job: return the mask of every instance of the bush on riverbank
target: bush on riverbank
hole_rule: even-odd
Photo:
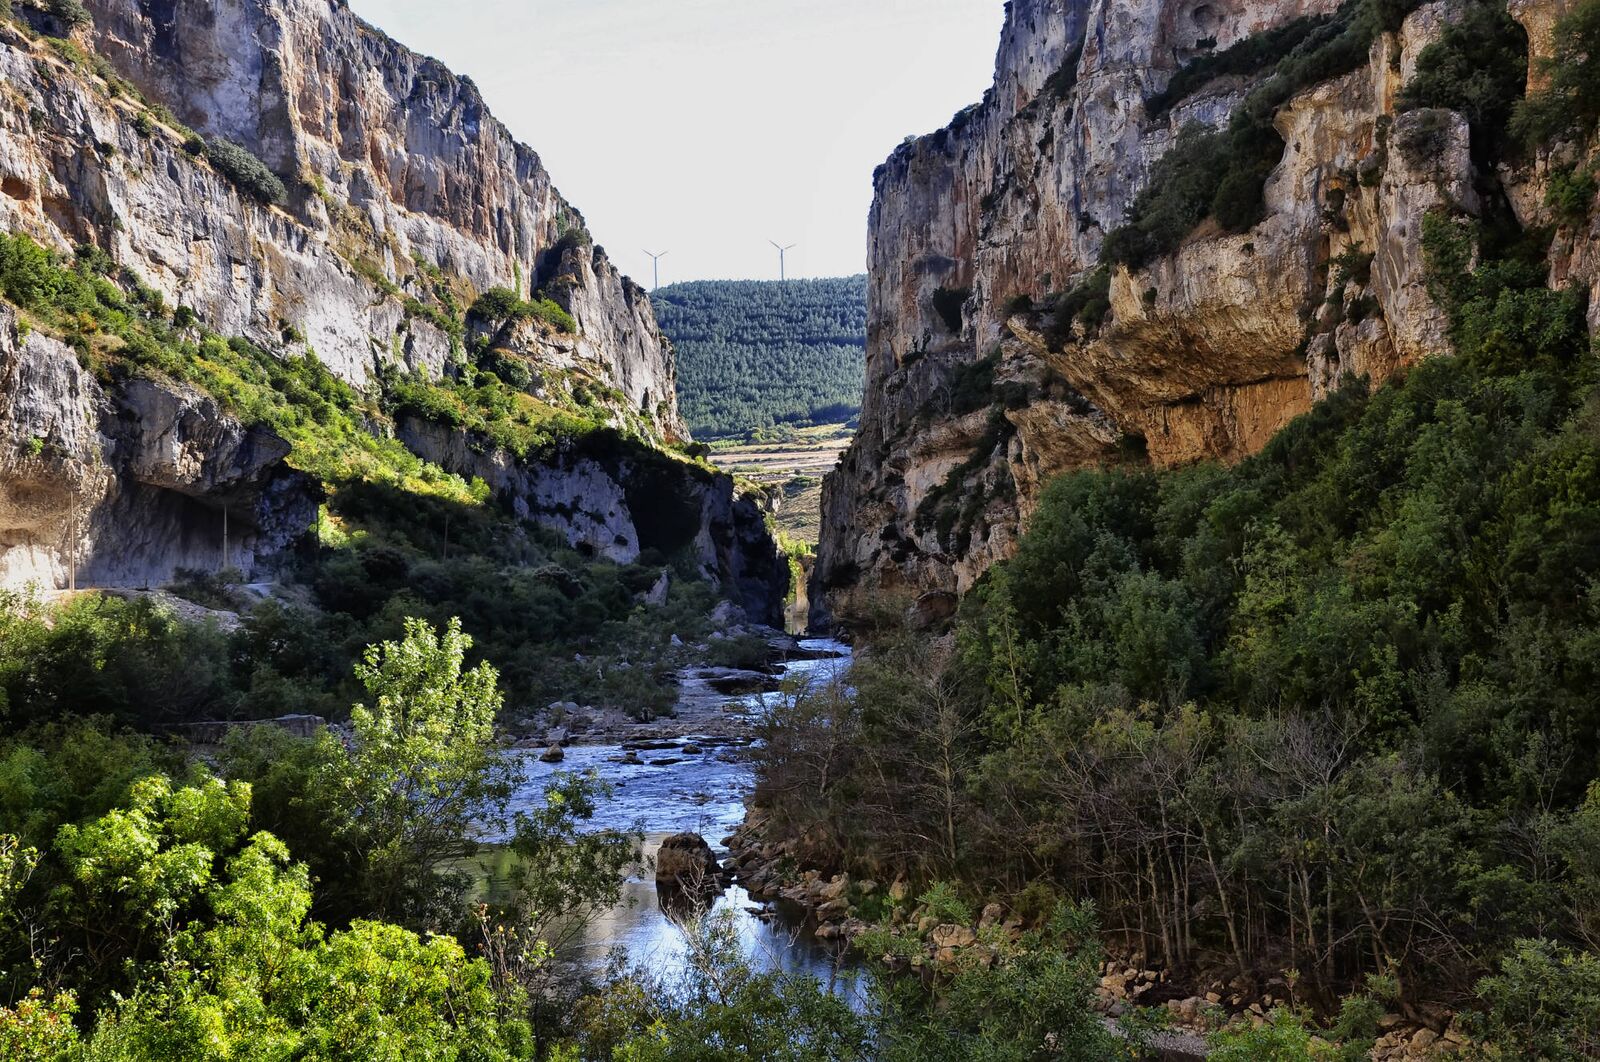
[[[1069,473],[1046,489],[1014,559],[994,569],[965,600],[942,659],[926,636],[881,637],[851,675],[857,698],[781,719],[760,753],[760,796],[786,836],[804,837],[852,872],[880,880],[954,878],[978,896],[1018,897],[1035,885],[1094,899],[1119,950],[1171,969],[1246,980],[1257,994],[1285,969],[1297,971],[1296,998],[1327,1007],[1370,974],[1394,974],[1403,1007],[1457,1006],[1531,938],[1586,954],[1598,948],[1590,788],[1600,776],[1600,719],[1592,693],[1600,681],[1600,399],[1582,292],[1547,289],[1542,234],[1522,232],[1491,204],[1480,223],[1430,215],[1423,228],[1432,291],[1449,316],[1456,355],[1430,358],[1378,391],[1352,380],[1239,466]]]

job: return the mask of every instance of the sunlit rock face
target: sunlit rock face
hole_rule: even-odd
[[[1042,310],[1096,265],[1101,247],[1186,124],[1221,128],[1255,82],[1236,76],[1215,79],[1156,117],[1144,105],[1192,58],[1301,16],[1332,13],[1335,0],[1015,0],[1009,7],[992,91],[944,130],[904,143],[877,172],[870,228],[867,378],[860,434],[825,486],[822,542],[811,591],[814,623],[825,626],[889,599],[937,617],[992,564],[1012,554],[1045,482],[1066,470],[1130,461],[1165,467],[1205,459],[1235,460],[1259,450],[1274,433],[1351,374],[1381,382],[1428,354],[1449,349],[1444,316],[1427,294],[1420,242],[1423,215],[1436,207],[1469,214],[1479,209],[1466,121],[1457,114],[1397,114],[1396,101],[1421,51],[1461,9],[1457,0],[1435,0],[1373,43],[1367,66],[1299,93],[1277,116],[1285,151],[1266,185],[1264,220],[1238,235],[1203,224],[1172,254],[1111,276],[1109,319],[1096,335],[1061,328]],[[1592,232],[1555,247],[1552,282],[1573,275],[1593,285],[1600,263]],[[1529,27],[1535,56],[1547,42],[1557,0],[1521,0],[1512,13]],[[991,360],[994,402],[974,411],[951,401],[983,358]],[[1521,213],[1543,211],[1541,173],[1502,174]],[[1441,131],[1421,156],[1396,149],[1411,125],[1428,119]],[[1338,263],[1371,255],[1354,280]]]
[[[331,0],[90,0],[93,27],[80,31],[80,42],[144,97],[199,134],[230,139],[258,156],[289,188],[283,208],[261,206],[186,149],[177,125],[139,123],[122,92],[9,28],[0,35],[0,225],[58,246],[96,242],[175,304],[188,305],[216,330],[272,343],[297,336],[345,380],[361,385],[386,361],[438,375],[450,354],[451,338],[427,319],[406,311],[405,297],[424,297],[441,275],[463,300],[496,285],[545,292],[571,312],[580,326],[571,351],[668,437],[678,435],[673,358],[644,293],[587,241],[581,216],[559,195],[535,152],[511,138],[470,81],[402,46]]]
[[[466,477],[481,476],[505,510],[553,530],[593,557],[631,563],[649,549],[688,561],[752,619],[779,623],[789,573],[755,500],[738,492],[733,480],[646,446],[687,437],[678,418],[673,351],[658,329],[647,295],[590,243],[581,216],[558,194],[537,155],[492,118],[472,82],[407,49],[329,0],[89,0],[93,25],[74,31],[75,52],[44,40],[64,31],[33,7],[17,5],[34,32],[0,20],[0,231],[24,233],[61,252],[89,244],[219,334],[244,336],[277,353],[312,352],[346,382],[370,389],[386,366],[437,377],[458,353],[451,335],[418,305],[439,305],[442,290],[462,309],[492,286],[550,298],[576,320],[575,332],[537,321],[508,325],[491,337],[497,346],[531,359],[551,388],[579,379],[614,421],[646,436],[599,455],[519,459],[461,431],[403,422],[397,433],[418,454]],[[269,431],[244,425],[210,397],[186,386],[136,377],[112,384],[83,369],[74,350],[27,328],[0,302],[0,587],[159,586],[181,568],[233,568],[268,579],[309,539],[323,488],[285,463],[289,445]],[[269,206],[244,193],[209,161],[191,134],[233,141],[259,158],[288,188],[285,203]]]

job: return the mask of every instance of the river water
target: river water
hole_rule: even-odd
[[[554,772],[594,771],[615,790],[586,828],[644,831],[643,862],[634,868],[624,884],[622,903],[585,924],[563,948],[562,957],[589,972],[603,974],[616,948],[625,950],[628,962],[669,980],[684,966],[684,933],[659,904],[650,863],[665,836],[686,831],[702,834],[722,859],[728,854],[723,840],[741,824],[754,780],[744,754],[749,725],[764,709],[799,685],[837,681],[850,663],[850,647],[834,640],[810,639],[800,643],[805,655],[817,658],[789,660],[779,672],[787,690],[741,696],[716,695],[701,672],[685,672],[677,724],[673,747],[638,749],[639,742],[569,746],[561,764],[541,763],[536,750],[524,751],[527,783],[513,801],[513,810],[542,804],[544,786]],[[841,957],[838,942],[820,942],[811,935],[798,908],[763,906],[736,884],[716,896],[711,913],[728,912],[748,959],[759,969],[811,974],[849,995],[859,988],[855,968]],[[705,721],[704,733],[693,731],[696,721]]]

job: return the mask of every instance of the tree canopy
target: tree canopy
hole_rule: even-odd
[[[694,435],[710,438],[738,435],[751,428],[785,424],[800,426],[848,421],[859,413],[863,387],[866,322],[866,276],[777,282],[740,281],[699,281],[663,287],[651,295],[663,332],[673,341],[678,353],[678,388],[683,415]]]

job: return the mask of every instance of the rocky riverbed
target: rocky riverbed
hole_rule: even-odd
[[[675,835],[692,834],[706,838],[719,867],[732,867],[725,841],[742,825],[754,779],[746,753],[762,710],[800,684],[833,681],[850,665],[850,648],[826,639],[798,639],[770,630],[762,632],[772,649],[772,667],[763,671],[704,666],[690,666],[680,673],[675,715],[641,723],[619,712],[605,712],[573,703],[552,705],[544,720],[517,739],[509,754],[524,757],[528,780],[512,804],[532,807],[543,800],[544,785],[556,771],[593,771],[614,790],[587,826],[594,830],[638,830],[644,835],[640,859],[624,882],[622,903],[585,925],[565,950],[565,958],[595,973],[604,970],[615,948],[625,948],[630,960],[668,978],[684,956],[682,934],[655,887],[661,844]],[[721,876],[705,898],[709,912],[730,917],[750,959],[762,968],[810,973],[848,993],[858,986],[853,965],[842,960],[842,941],[812,934],[803,908],[779,899],[757,900],[737,881]]]

